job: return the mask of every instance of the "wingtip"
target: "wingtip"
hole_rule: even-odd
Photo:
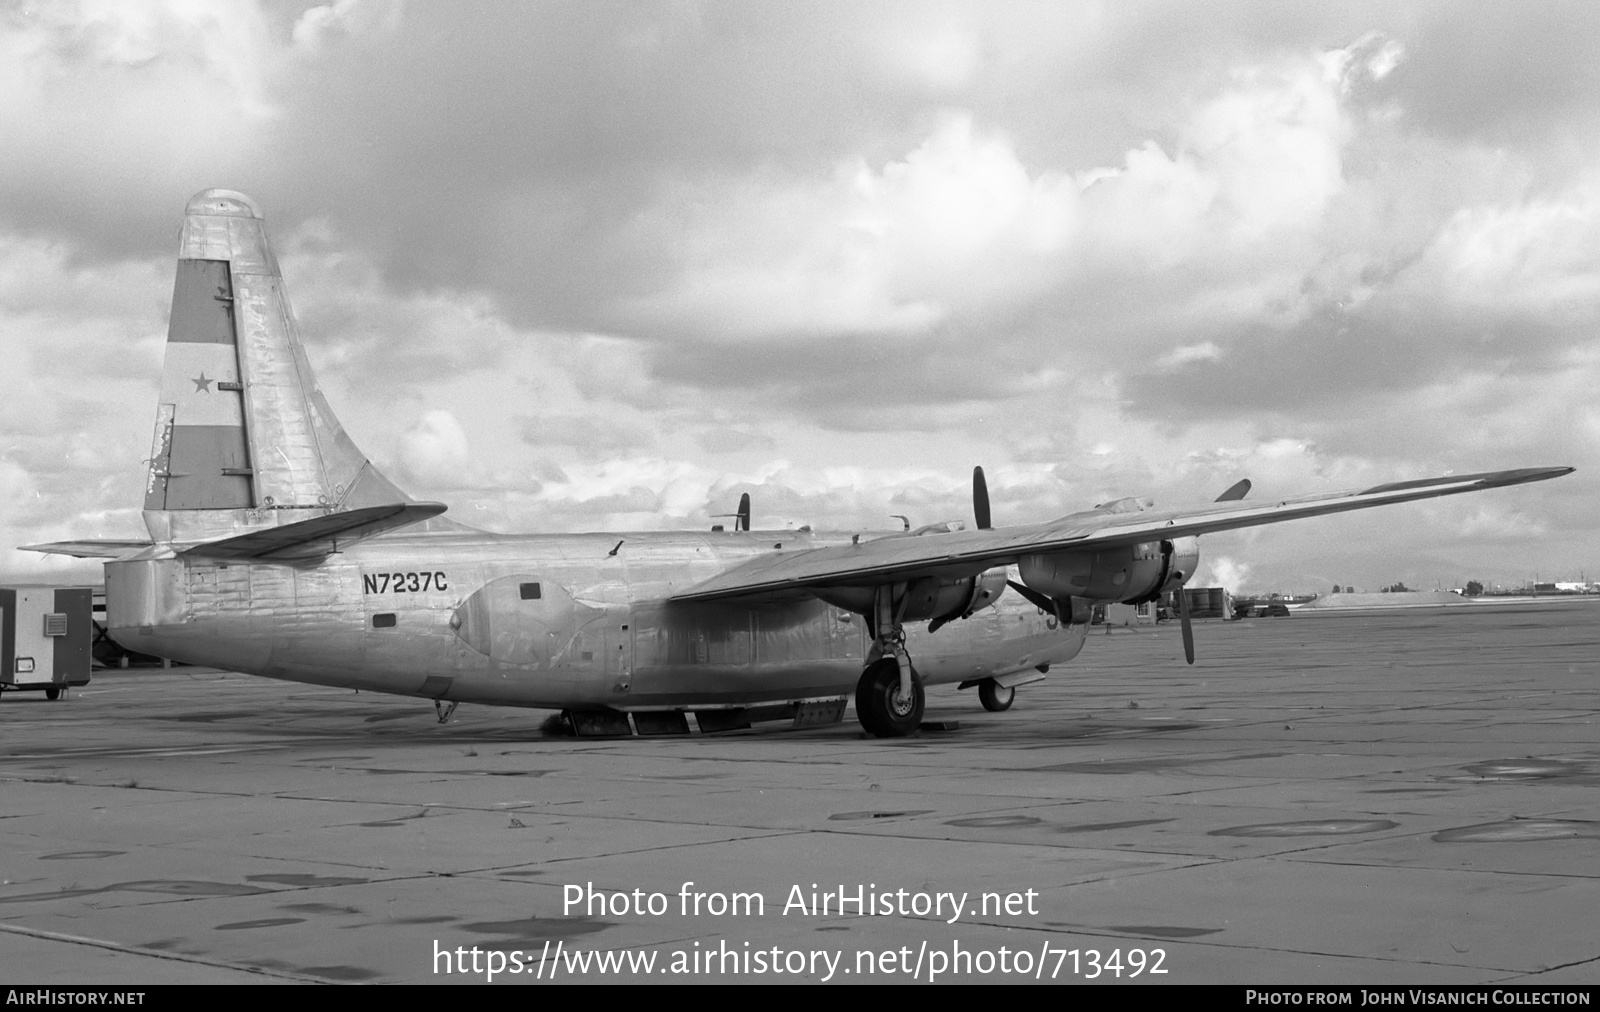
[[[1576,468],[1568,466],[1555,467],[1537,467],[1454,475],[1387,483],[1362,490],[1360,494],[1367,495],[1390,493],[1444,486],[1465,486],[1477,489],[1495,488],[1552,479],[1572,473]]]
[[[1518,469],[1499,473],[1489,477],[1484,484],[1495,485],[1508,485],[1553,479],[1573,473],[1577,468],[1571,466],[1555,466]]]

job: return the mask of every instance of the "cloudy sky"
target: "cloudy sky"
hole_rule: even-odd
[[[1578,474],[1547,484],[1205,538],[1205,576],[1253,591],[1451,584],[1600,576],[1594,504],[1600,487],[1600,10],[1588,3],[600,3],[173,3],[0,4],[0,544],[144,533],[138,514],[183,208],[190,194],[213,185],[248,192],[264,207],[317,376],[348,430],[391,478],[467,523],[503,532],[700,528],[750,490],[759,526],[869,529],[968,516],[970,467],[986,466],[998,524],[1041,519],[1123,495],[1150,495],[1162,506],[1209,499],[1243,476],[1264,496],[1514,466],[1575,464]],[[1,550],[0,572],[28,578],[96,578],[94,566]]]

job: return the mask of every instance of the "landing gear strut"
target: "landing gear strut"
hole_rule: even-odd
[[[458,704],[458,701],[447,701],[440,699],[435,699],[434,703],[437,717],[440,724],[446,724],[453,714]]]
[[[1002,686],[991,678],[986,678],[978,684],[978,695],[985,710],[992,712],[1002,712],[1008,710],[1013,704],[1015,697],[1015,688]]]
[[[878,586],[875,596],[872,619],[875,641],[857,688],[856,701],[858,719],[869,733],[878,737],[901,737],[913,733],[920,725],[925,703],[924,690],[905,649],[905,635],[901,620],[907,601],[904,584]],[[899,606],[894,605],[897,589],[900,593]]]

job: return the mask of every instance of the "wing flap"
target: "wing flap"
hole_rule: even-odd
[[[442,503],[412,502],[359,508],[256,531],[187,548],[183,554],[229,559],[272,561],[299,561],[318,560],[357,542],[444,513],[447,507]]]
[[[1572,467],[1546,467],[1440,477],[1269,501],[1226,500],[1180,510],[1078,514],[1039,524],[989,530],[962,531],[914,538],[892,536],[855,544],[762,556],[734,567],[673,597],[682,601],[709,600],[814,586],[865,585],[936,575],[973,575],[989,567],[1014,563],[1023,555],[1062,550],[1096,550],[1147,541],[1198,535],[1550,479],[1572,472]]]

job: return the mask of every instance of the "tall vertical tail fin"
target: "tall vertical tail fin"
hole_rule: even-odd
[[[146,522],[153,537],[162,541],[205,540],[361,507],[413,501],[385,478],[349,438],[317,388],[299,339],[297,326],[258,206],[244,194],[212,188],[189,200],[180,246],[159,407],[144,506]]]

